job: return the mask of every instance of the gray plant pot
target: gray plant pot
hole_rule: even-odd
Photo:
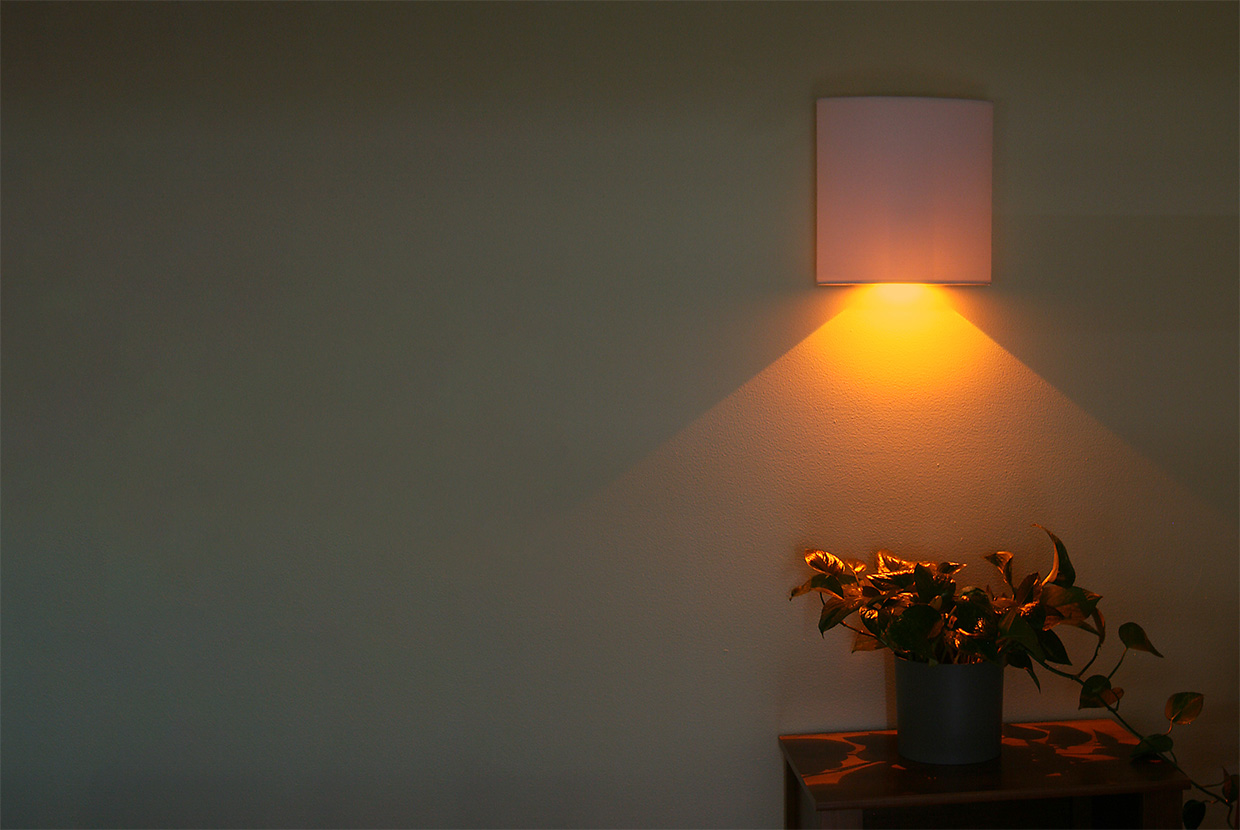
[[[910,760],[933,764],[961,764],[978,763],[996,758],[1000,755],[1004,667],[994,663],[928,665],[897,658],[895,662],[897,703],[897,744],[899,754]]]

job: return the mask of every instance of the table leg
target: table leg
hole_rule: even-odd
[[[1182,828],[1182,791],[1177,789],[1163,789],[1165,790],[1149,791],[1142,796],[1142,828]]]
[[[802,829],[800,804],[801,796],[801,778],[785,760],[784,767],[784,827],[790,830],[798,830]]]
[[[857,809],[851,810],[831,810],[819,812],[819,827],[834,830],[861,830],[863,823],[862,811]]]

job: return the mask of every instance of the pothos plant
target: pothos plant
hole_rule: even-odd
[[[821,550],[806,550],[803,557],[814,573],[791,591],[791,598],[815,592],[823,603],[818,626],[821,633],[840,625],[855,632],[853,651],[888,649],[902,659],[932,664],[992,662],[1024,669],[1040,690],[1041,684],[1033,664],[1080,686],[1079,709],[1103,708],[1139,740],[1132,753],[1135,760],[1160,759],[1180,770],[1169,732],[1177,725],[1188,725],[1200,714],[1205,697],[1197,692],[1179,692],[1168,698],[1164,713],[1169,723],[1165,733],[1144,735],[1118,713],[1124,690],[1111,682],[1129,650],[1161,656],[1139,624],[1126,621],[1117,631],[1124,650],[1109,674],[1086,674],[1098,658],[1108,630],[1098,606],[1102,596],[1075,584],[1076,573],[1061,539],[1043,527],[1053,544],[1054,556],[1050,573],[1043,579],[1036,572],[1014,581],[1011,553],[1002,551],[984,556],[1001,574],[1002,586],[997,594],[988,587],[958,586],[953,575],[964,566],[953,562],[919,562],[904,560],[884,549],[877,552],[874,570],[859,560],[841,558]],[[1212,803],[1226,804],[1228,826],[1237,828],[1237,775],[1223,771],[1223,781],[1205,786],[1188,776],[1192,787]],[[1071,659],[1055,628],[1067,625],[1087,632],[1096,639],[1092,657],[1078,670],[1071,671]],[[1199,827],[1208,803],[1198,798],[1185,801],[1182,818],[1187,828]]]

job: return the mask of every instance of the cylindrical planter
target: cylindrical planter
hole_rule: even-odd
[[[933,764],[970,764],[994,759],[1000,755],[1004,666],[995,663],[951,664],[930,665],[897,658],[895,662],[897,703],[897,744],[899,754],[910,760]]]

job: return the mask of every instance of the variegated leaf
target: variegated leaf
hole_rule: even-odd
[[[876,552],[876,568],[879,573],[898,572],[911,572],[916,563],[896,557],[890,550],[881,549]]]
[[[807,549],[804,553],[805,562],[812,568],[822,573],[837,575],[845,571],[852,572],[841,559],[825,551],[814,549]]]

